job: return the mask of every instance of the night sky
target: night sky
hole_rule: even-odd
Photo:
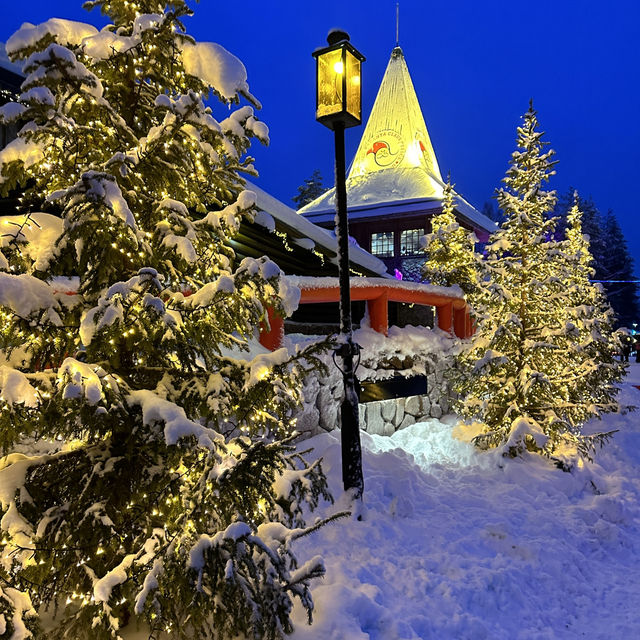
[[[515,141],[515,130],[532,97],[543,129],[559,161],[552,187],[562,192],[572,185],[585,197],[590,195],[603,213],[613,208],[623,228],[640,274],[640,220],[637,215],[640,159],[640,4],[637,0],[548,0],[523,2],[463,0],[459,1],[402,0],[400,4],[400,40],[443,176],[450,172],[457,189],[479,209],[491,198],[505,172]],[[299,186],[318,167],[328,184],[333,181],[333,133],[314,121],[314,63],[310,52],[325,44],[328,30],[337,26],[350,32],[352,43],[368,58],[363,67],[364,113],[368,116],[395,41],[395,0],[326,0],[322,2],[275,0],[271,2],[248,0],[236,3],[202,0],[188,24],[189,33],[198,39],[218,42],[245,62],[251,91],[264,103],[260,117],[271,127],[271,147],[254,149],[260,186],[289,205]],[[96,12],[87,13],[76,0],[5,2],[1,8],[0,40],[4,41],[25,21],[37,23],[52,17],[79,19],[101,26],[105,20]],[[347,130],[347,162],[353,157],[363,127]]]

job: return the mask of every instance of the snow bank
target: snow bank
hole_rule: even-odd
[[[620,429],[613,442],[598,455],[597,463],[565,474],[543,459],[511,460],[475,450],[471,445],[453,437],[453,426],[432,419],[385,438],[363,434],[365,490],[365,521],[350,520],[325,527],[311,540],[300,541],[295,553],[323,555],[327,569],[325,581],[312,589],[316,607],[313,627],[306,626],[302,609],[295,609],[296,630],[291,639],[396,640],[534,640],[579,639],[602,640],[640,637],[640,443],[640,425],[636,414],[610,415],[592,429]],[[340,441],[329,433],[304,442],[322,456],[334,496],[341,496]],[[640,393],[627,384],[622,393],[622,403],[640,405]]]

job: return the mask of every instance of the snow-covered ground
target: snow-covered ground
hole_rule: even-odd
[[[325,558],[328,576],[313,589],[316,608],[314,625],[306,626],[301,609],[296,611],[294,640],[379,640],[412,639],[467,640],[627,639],[640,638],[640,412],[611,415],[591,426],[595,430],[619,429],[612,442],[599,453],[595,463],[565,474],[540,458],[505,460],[492,453],[482,453],[453,435],[460,435],[453,418],[417,424],[388,438],[363,434],[366,512],[363,521],[348,520],[330,525],[298,545],[297,552],[301,560],[320,552]],[[334,496],[341,496],[339,441],[329,433],[312,439],[317,454],[323,456]],[[640,383],[640,365],[633,363],[619,398],[623,404],[640,406],[640,392],[631,385]]]

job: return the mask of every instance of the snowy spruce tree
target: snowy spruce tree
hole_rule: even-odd
[[[619,336],[615,331],[616,318],[601,285],[590,282],[594,275],[593,260],[590,250],[588,237],[583,234],[582,223],[582,213],[579,207],[579,200],[577,192],[574,197],[574,203],[567,215],[566,241],[562,243],[567,273],[565,294],[567,299],[568,318],[576,330],[571,334],[573,361],[569,362],[564,375],[568,387],[571,391],[569,400],[573,405],[574,421],[580,423],[604,413],[620,410],[616,398],[618,388],[614,385],[623,378],[625,371],[624,365],[615,358],[615,354],[620,352],[621,346]]]
[[[476,288],[478,263],[474,248],[476,239],[473,233],[464,228],[456,221],[454,213],[454,190],[449,179],[444,187],[441,213],[433,217],[431,223],[433,231],[425,236],[425,250],[427,257],[422,269],[422,275],[424,279],[435,285],[446,286],[458,285],[467,294],[472,294]]]
[[[589,251],[593,257],[594,279],[604,282],[604,291],[617,319],[617,326],[630,327],[640,316],[638,294],[638,288],[634,281],[634,262],[629,250],[627,242],[614,213],[610,209],[604,217],[596,206],[592,198],[585,198],[581,196],[578,202],[582,217],[582,229],[589,239]],[[556,238],[564,237],[568,215],[574,204],[575,198],[575,189],[571,189],[560,197],[553,213],[559,217],[559,223],[556,229]]]
[[[19,137],[0,153],[0,189],[23,191],[21,214],[3,217],[0,270],[0,441],[7,456],[1,460],[0,637],[18,640],[34,637],[104,640],[118,638],[124,625],[146,624],[150,638],[278,638],[292,630],[290,611],[297,598],[311,615],[310,581],[324,572],[319,557],[298,566],[291,544],[314,529],[305,526],[302,510],[329,496],[319,463],[309,465],[293,450],[289,439],[302,376],[312,354],[289,357],[285,351],[242,357],[269,307],[284,315],[294,300],[275,264],[265,258],[237,260],[228,243],[244,217],[253,218],[255,194],[245,190],[239,172],[254,173],[247,153],[252,137],[266,142],[268,129],[240,99],[253,103],[242,62],[214,43],[197,43],[185,33],[183,19],[192,14],[184,0],[93,0],[85,6],[101,10],[112,22],[103,29],[60,19],[24,26],[6,43],[11,60],[23,62],[26,77],[19,100],[0,109],[2,123],[21,122]],[[210,96],[230,105],[225,118],[217,121],[203,101]],[[48,607],[56,610],[56,628],[42,631],[37,615]]]
[[[506,455],[517,455],[527,450],[550,456],[559,451],[576,450],[588,457],[595,447],[607,438],[607,434],[581,436],[580,428],[585,419],[598,411],[590,406],[589,391],[581,376],[591,367],[600,367],[600,353],[587,363],[577,317],[567,308],[577,301],[570,297],[584,281],[574,269],[572,273],[561,244],[552,239],[555,220],[547,215],[554,208],[555,194],[544,189],[544,185],[554,173],[553,153],[542,139],[535,110],[531,105],[517,134],[517,147],[497,199],[506,219],[487,244],[486,272],[477,297],[478,327],[469,347],[459,358],[460,372],[455,385],[461,399],[458,408],[461,415],[481,424],[481,432],[474,440],[482,448],[503,447]]]
[[[604,252],[603,269],[606,273],[606,279],[611,281],[604,286],[610,304],[615,311],[619,326],[630,328],[640,317],[640,303],[636,281],[634,259],[629,249],[628,244],[618,221],[613,211],[609,210],[603,220]]]

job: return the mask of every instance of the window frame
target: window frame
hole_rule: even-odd
[[[395,257],[395,247],[396,233],[392,230],[387,230],[385,231],[377,231],[370,234],[370,251],[373,256],[380,258],[390,258]],[[380,238],[380,240],[385,240],[387,241],[382,243],[386,248],[384,252],[377,252],[374,248],[374,241],[376,240],[376,236],[387,236],[387,238]]]
[[[399,247],[399,257],[409,257],[418,255],[421,253],[420,238],[425,235],[424,228],[410,228],[400,230]],[[403,235],[405,238],[408,233],[415,233],[415,244],[413,244],[410,251],[403,250],[403,244],[407,244],[403,240]]]

